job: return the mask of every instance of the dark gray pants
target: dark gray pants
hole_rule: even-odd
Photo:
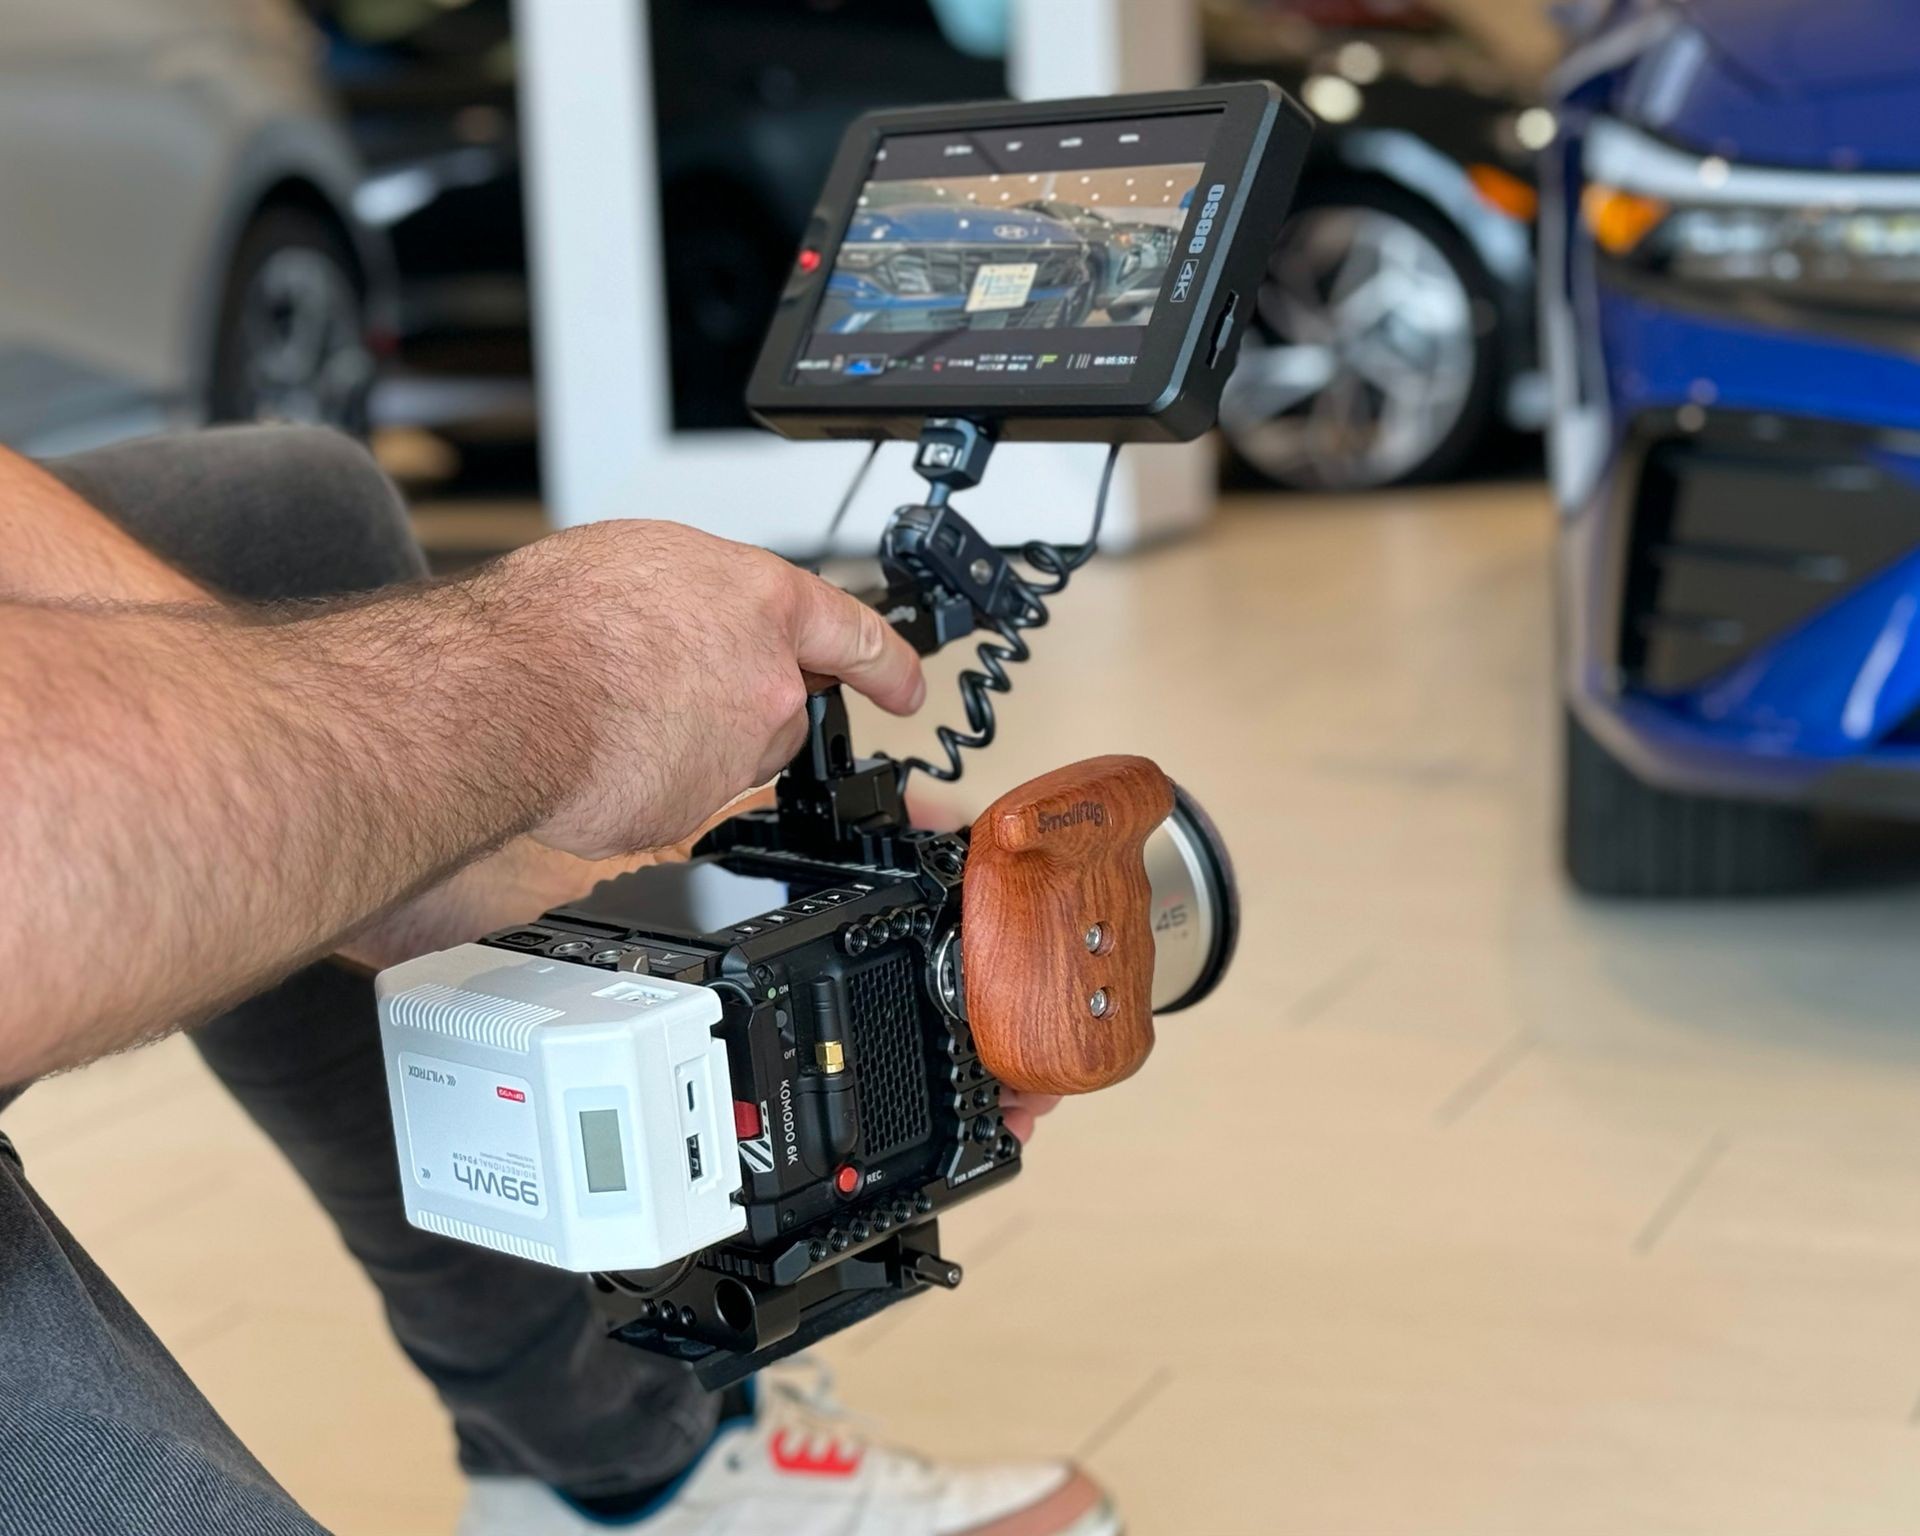
[[[309,968],[194,1034],[200,1054],[306,1181],[382,1294],[394,1334],[451,1411],[463,1467],[478,1473],[525,1474],[582,1494],[613,1493],[669,1478],[711,1437],[717,1409],[684,1369],[603,1340],[577,1277],[443,1240],[411,1228],[403,1217],[370,982],[328,963]],[[31,1145],[11,1159],[0,1140],[0,1536],[213,1536],[318,1531],[242,1447],[139,1318],[30,1188]],[[358,446],[323,431],[241,428],[128,445],[49,464],[61,479],[179,567],[224,593],[247,601],[336,595],[424,576],[396,491]],[[234,870],[235,880],[269,878],[268,871]],[[341,1476],[351,1476],[351,1448],[342,1447]]]

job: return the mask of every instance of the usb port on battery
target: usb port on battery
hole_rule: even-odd
[[[687,1137],[686,1145],[689,1176],[692,1181],[697,1182],[703,1177],[703,1168],[699,1135]]]

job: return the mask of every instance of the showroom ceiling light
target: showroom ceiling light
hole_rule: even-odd
[[[1531,107],[1519,113],[1514,121],[1514,136],[1523,149],[1535,152],[1545,149],[1553,143],[1558,134],[1558,122],[1554,113],[1545,107]]]
[[[1368,41],[1356,40],[1341,46],[1335,58],[1335,67],[1349,80],[1358,85],[1371,85],[1380,78],[1384,69],[1384,59],[1379,49]]]
[[[1321,119],[1331,124],[1340,124],[1352,121],[1360,114],[1364,101],[1362,93],[1351,81],[1336,75],[1314,75],[1303,84],[1301,92],[1303,101]]]

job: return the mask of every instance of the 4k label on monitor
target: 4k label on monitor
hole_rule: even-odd
[[[427,1187],[473,1200],[490,1208],[537,1216],[543,1213],[545,1200],[535,1108],[528,1081],[410,1052],[400,1056],[406,1128],[415,1178]]]

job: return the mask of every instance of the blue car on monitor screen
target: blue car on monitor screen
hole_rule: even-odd
[[[1556,397],[1551,456],[1561,516],[1558,573],[1559,678],[1566,705],[1565,855],[1574,883],[1597,894],[1706,896],[1790,888],[1813,870],[1815,809],[1826,804],[1920,814],[1920,19],[1909,0],[1596,0],[1580,8],[1555,86],[1559,136],[1545,158],[1543,320]]]
[[[990,209],[976,204],[938,200],[931,187],[909,184],[888,201],[863,208],[850,223],[822,302],[818,328],[832,333],[941,332],[962,329],[1023,329],[1082,324],[1092,310],[1095,288],[1092,252],[1075,226],[1036,210]],[[990,266],[1023,273],[1020,302],[999,307],[969,309],[981,269]]]

